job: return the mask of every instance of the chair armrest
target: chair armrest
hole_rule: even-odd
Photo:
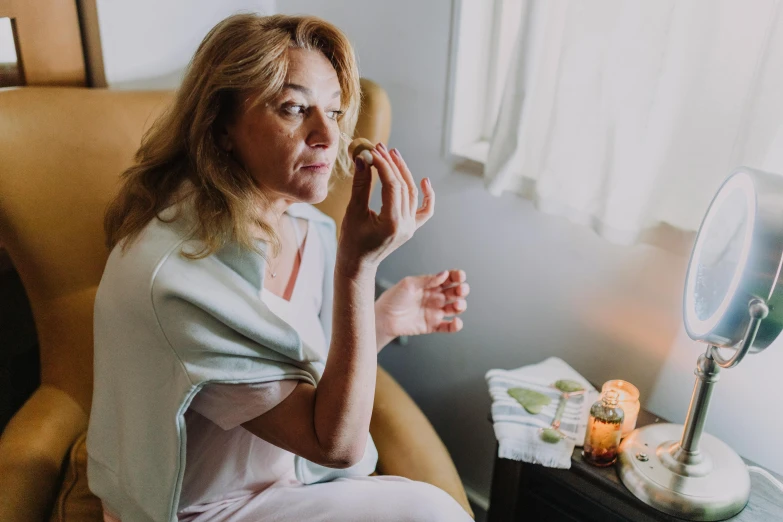
[[[7,522],[42,522],[47,520],[60,486],[62,465],[70,447],[79,434],[86,430],[88,417],[81,408],[69,395],[54,387],[44,385],[38,388],[11,420],[0,437],[0,520]]]
[[[426,417],[406,392],[386,371],[379,367],[377,377],[375,398],[370,431],[379,453],[378,471],[383,474],[400,476],[413,480],[425,482],[436,486],[448,493],[473,516],[465,491],[454,464],[445,446]]]

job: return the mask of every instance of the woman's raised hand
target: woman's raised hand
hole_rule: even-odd
[[[369,208],[372,184],[371,168],[361,157],[357,156],[351,197],[342,224],[338,256],[338,263],[356,263],[360,265],[377,267],[380,262],[409,239],[434,213],[435,195],[428,178],[423,179],[421,183],[423,198],[422,205],[419,209],[419,193],[412,175],[404,160],[396,149],[389,150],[381,142],[370,152],[382,186],[382,206],[379,214]]]

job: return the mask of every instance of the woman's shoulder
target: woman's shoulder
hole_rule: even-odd
[[[118,295],[134,294],[137,289],[153,288],[174,290],[191,288],[193,281],[203,281],[213,278],[220,279],[225,278],[224,273],[237,266],[244,269],[242,273],[252,273],[263,260],[258,254],[249,255],[241,252],[232,244],[209,256],[201,257],[196,255],[205,248],[202,242],[192,237],[192,225],[183,211],[174,205],[158,213],[131,241],[118,243],[112,250],[105,266],[100,286],[112,289]],[[248,270],[244,267],[248,264],[252,265]]]
[[[138,267],[145,265],[155,266],[163,258],[168,257],[169,253],[185,241],[186,236],[175,221],[165,221],[160,219],[163,215],[152,219],[135,237],[122,239],[111,251],[105,270],[109,271],[115,268],[128,268],[133,266]]]

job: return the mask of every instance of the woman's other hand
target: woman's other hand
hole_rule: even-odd
[[[380,142],[371,153],[373,157],[373,166],[377,169],[381,183],[382,205],[379,214],[369,208],[372,185],[371,167],[358,156],[356,163],[352,193],[343,221],[338,250],[338,264],[343,267],[371,266],[376,269],[380,262],[409,239],[434,213],[435,195],[429,180],[425,178],[421,183],[423,203],[419,209],[419,193],[412,175],[401,155],[396,149],[389,150]]]
[[[405,335],[417,335],[437,332],[454,333],[461,331],[463,325],[462,320],[457,316],[466,310],[467,306],[466,296],[471,292],[466,279],[466,273],[462,270],[445,270],[437,274],[406,277],[384,292],[375,303],[376,333],[379,351],[394,338]]]

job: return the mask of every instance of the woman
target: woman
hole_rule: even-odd
[[[423,204],[419,209],[417,185],[399,153],[380,144],[370,153],[382,184],[381,213],[370,211],[371,167],[357,159],[352,192],[337,245],[333,221],[309,205],[326,198],[330,176],[348,173],[350,162],[342,136],[352,135],[359,107],[358,71],[350,44],[340,30],[316,18],[244,15],[226,18],[207,35],[197,51],[171,108],[148,132],[105,219],[111,253],[95,301],[95,387],[88,439],[90,489],[103,501],[106,520],[272,521],[365,520],[459,521],[471,518],[452,498],[434,486],[397,477],[370,477],[378,455],[369,435],[378,351],[395,336],[461,330],[460,319],[443,320],[464,310],[468,288],[462,271],[406,278],[373,304],[375,273],[380,262],[413,235],[434,213],[434,193],[428,181],[422,181]]]

